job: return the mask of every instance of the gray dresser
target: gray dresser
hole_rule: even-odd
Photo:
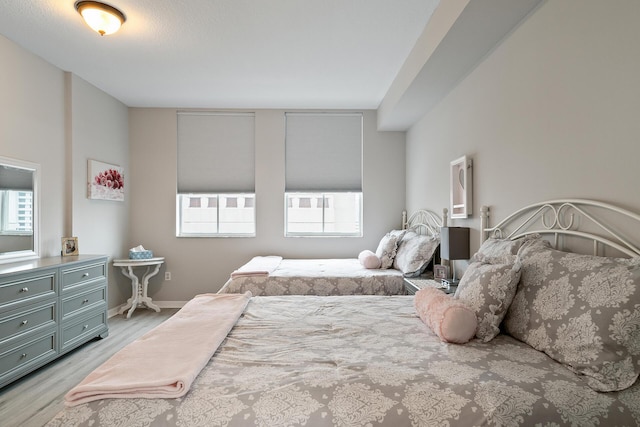
[[[9,383],[56,358],[74,348],[96,337],[108,336],[107,313],[107,256],[81,255],[79,256],[46,258],[0,265],[0,388]]]

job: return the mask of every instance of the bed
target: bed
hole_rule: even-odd
[[[491,258],[502,259],[498,251],[513,250],[516,242],[521,245],[516,252],[535,251],[519,259],[522,273],[513,301],[517,312],[507,312],[504,324],[515,322],[515,334],[528,321],[536,322],[535,312],[548,318],[543,325],[528,326],[521,340],[502,332],[488,341],[478,338],[461,345],[444,342],[417,316],[413,296],[276,296],[251,298],[244,312],[184,397],[176,399],[103,399],[64,409],[48,426],[111,426],[115,425],[162,426],[357,426],[380,425],[409,426],[565,426],[630,426],[640,424],[640,385],[637,380],[640,352],[640,292],[637,279],[640,249],[629,243],[628,234],[611,233],[611,229],[592,212],[604,208],[606,215],[620,213],[634,224],[629,230],[637,233],[640,216],[608,205],[575,200],[539,203],[517,212],[518,219],[524,214],[531,233],[518,226],[509,233],[505,221],[494,227],[488,227],[488,209],[482,209],[482,228],[494,236],[484,241],[461,280],[462,289],[469,270]],[[606,366],[618,356],[630,359],[635,378],[614,374],[616,391],[603,392],[594,390],[606,382],[581,365],[552,352],[553,346],[539,351],[533,348],[545,342],[540,328],[558,321],[568,323],[562,316],[549,316],[549,310],[525,303],[534,280],[544,290],[549,284],[556,293],[550,301],[586,298],[591,303],[597,300],[579,291],[567,298],[561,287],[575,289],[564,278],[583,275],[614,262],[616,272],[626,268],[632,276],[623,288],[611,283],[610,290],[626,289],[624,295],[609,291],[607,301],[619,301],[591,310],[575,303],[572,307],[594,317],[618,310],[609,320],[611,328],[601,327],[599,332],[619,338],[626,333],[625,347],[589,360],[585,367]],[[542,243],[537,234],[545,232],[560,247],[572,239],[587,237],[598,242],[588,246],[599,252],[603,246],[632,258],[626,260],[564,253],[559,262],[572,272],[561,279],[544,280],[558,250]],[[575,229],[593,218],[604,233],[597,235]],[[587,341],[574,337],[587,353],[592,347],[589,341],[607,340],[605,336],[591,337]],[[518,311],[529,311],[528,319],[518,316]],[[577,313],[571,313],[573,319],[582,317]]]
[[[338,259],[284,259],[276,256],[256,257],[232,273],[229,279],[218,293],[243,293],[249,290],[255,296],[297,295],[402,295],[406,293],[403,279],[404,275],[419,275],[424,273],[437,255],[440,228],[444,223],[433,211],[419,210],[408,218],[403,212],[402,230],[392,230],[381,239],[375,254],[371,252],[369,256],[381,260],[381,268],[369,268],[365,256],[364,250],[358,258]]]

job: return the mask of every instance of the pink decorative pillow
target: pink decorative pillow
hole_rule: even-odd
[[[370,269],[379,269],[381,265],[381,260],[376,254],[369,250],[364,250],[359,254],[358,258],[360,262],[365,268]]]
[[[417,313],[421,319],[442,341],[461,344],[467,342],[474,337],[477,327],[477,320],[475,312],[468,307],[461,301],[455,299],[436,288],[425,288],[418,291],[415,295],[414,303]]]

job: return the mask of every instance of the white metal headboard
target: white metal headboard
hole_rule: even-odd
[[[439,236],[441,227],[446,226],[447,218],[446,212],[441,217],[431,211],[422,209],[415,211],[407,220],[407,212],[403,210],[402,217],[402,229],[410,229],[419,234],[434,236]]]
[[[629,234],[619,230],[626,229],[637,233],[640,228],[640,215],[613,205],[596,201],[580,199],[563,199],[536,203],[520,209],[510,215],[493,227],[489,227],[489,206],[481,206],[481,241],[491,237],[514,239],[530,234],[552,235],[554,247],[558,248],[562,236],[572,236],[593,242],[593,254],[598,256],[601,245],[613,248],[631,257],[640,257],[640,248],[629,241]]]

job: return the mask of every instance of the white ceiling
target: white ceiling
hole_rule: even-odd
[[[111,0],[105,1],[125,12],[127,21],[116,35],[101,37],[86,26],[74,8],[74,0],[2,0],[0,7],[0,34],[63,70],[72,72],[126,104],[135,107],[274,108],[377,109],[440,0]]]

